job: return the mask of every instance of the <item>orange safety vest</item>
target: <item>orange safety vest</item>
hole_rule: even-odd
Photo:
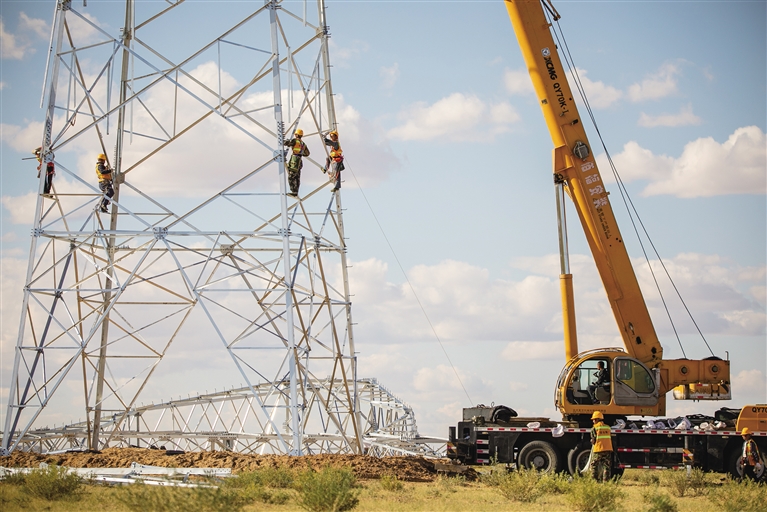
[[[297,138],[292,148],[293,152],[294,155],[303,156],[304,154],[304,150],[305,144],[302,140],[298,139]]]
[[[593,452],[595,453],[613,451],[611,436],[611,431],[610,427],[601,422],[597,422],[593,428],[596,438],[593,447]]]
[[[98,160],[95,168],[97,176],[100,182],[103,181],[111,181],[112,178],[111,171],[110,169],[109,173],[103,174],[100,172]],[[106,169],[106,164],[102,164],[103,165]]]
[[[330,152],[330,158],[337,162],[341,162],[343,159],[343,153],[341,148],[340,147],[336,150],[331,150]]]

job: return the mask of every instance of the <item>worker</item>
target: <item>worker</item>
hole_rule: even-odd
[[[326,163],[322,173],[329,172],[329,176],[334,182],[334,187],[332,190],[333,193],[341,188],[341,181],[340,172],[345,168],[343,164],[343,153],[338,140],[338,132],[334,130],[328,133],[326,137],[323,138],[325,145],[331,148],[329,155],[326,159]]]
[[[101,203],[100,210],[103,213],[107,213],[110,200],[114,196],[114,191],[112,183],[112,170],[106,163],[106,156],[103,154],[99,154],[97,158],[96,168],[96,172],[99,182],[99,187],[105,197],[103,199]]]
[[[757,473],[763,470],[763,463],[759,449],[756,443],[752,438],[751,430],[747,427],[744,427],[741,432],[741,435],[744,441],[742,455],[739,461],[742,468],[743,477],[749,478],[753,480],[757,480]]]
[[[287,165],[288,169],[288,181],[291,191],[288,195],[297,198],[300,185],[301,170],[303,166],[302,157],[310,155],[309,149],[302,140],[303,130],[299,128],[295,132],[294,137],[284,142],[284,145],[292,148],[292,153]]]
[[[592,477],[598,481],[608,481],[611,476],[613,450],[611,436],[611,431],[609,426],[605,425],[603,413],[599,411],[595,411],[592,415],[593,428],[591,429],[590,438],[592,446],[592,462],[591,467]]]
[[[593,404],[599,403],[599,401],[596,396],[596,390],[604,384],[608,382],[608,378],[609,376],[605,368],[605,363],[602,361],[597,362],[598,368],[594,374],[595,380],[592,384],[589,384],[587,389],[588,393],[591,398]]]
[[[46,172],[44,184],[43,196],[50,196],[52,185],[52,181],[55,174],[55,165],[53,161],[46,162]],[[42,165],[42,147],[37,147],[33,152],[38,162],[37,168],[38,172],[37,176],[39,179]]]

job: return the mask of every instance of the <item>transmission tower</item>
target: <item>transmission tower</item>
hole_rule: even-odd
[[[362,453],[362,435],[341,198],[321,171],[328,153],[322,135],[336,128],[324,1],[204,2],[77,2],[57,0],[44,88],[45,130],[41,137],[43,163],[54,162],[56,173],[51,194],[44,194],[43,175],[39,186],[2,447],[6,453],[18,449],[46,449],[44,431],[58,419],[81,416],[77,432],[85,450],[124,444],[142,432],[194,431],[193,424],[180,429],[176,415],[160,416],[153,425],[144,424],[142,403],[168,394],[153,385],[167,369],[166,361],[173,353],[194,361],[196,351],[209,356],[214,348],[231,363],[230,382],[221,382],[221,388],[240,384],[234,423],[207,426],[235,433],[247,428],[263,434],[248,439],[250,451],[298,454],[320,452]],[[304,158],[303,183],[298,199],[288,196],[284,141],[300,126],[312,155]],[[98,153],[104,153],[112,168],[114,195],[105,214],[98,207],[105,198],[93,171]],[[197,361],[200,380],[205,379],[205,361]]]

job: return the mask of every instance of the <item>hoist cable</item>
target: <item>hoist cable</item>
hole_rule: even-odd
[[[362,187],[348,163],[348,157],[344,157],[344,162],[345,170],[351,172],[353,178],[363,197],[396,262],[420,308],[442,351],[471,405],[475,403],[471,398],[458,373],[456,368],[446,350],[416,291],[404,269],[398,257],[370,203]]]
[[[608,151],[585,93],[578,72],[571,55],[563,32],[558,21],[553,31],[557,41],[562,43],[563,55],[566,63],[572,74],[576,86],[597,134],[616,181],[634,231],[636,235],[667,315],[684,357],[686,356],[683,346],[664,296],[662,292],[655,273],[650,262],[645,246],[636,223],[638,222],[651,247],[681,303],[712,356],[715,355],[697,323],[663,261],[648,232]],[[550,25],[554,26],[549,18]]]

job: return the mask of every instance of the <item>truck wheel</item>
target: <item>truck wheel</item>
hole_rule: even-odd
[[[571,475],[575,475],[576,471],[581,472],[585,468],[587,463],[588,463],[591,452],[590,446],[577,446],[569,451],[567,460],[568,464],[568,470]]]
[[[518,468],[522,468],[535,469],[547,473],[552,473],[561,471],[562,459],[556,447],[549,443],[544,441],[534,441],[527,444],[520,450],[517,461]]]

